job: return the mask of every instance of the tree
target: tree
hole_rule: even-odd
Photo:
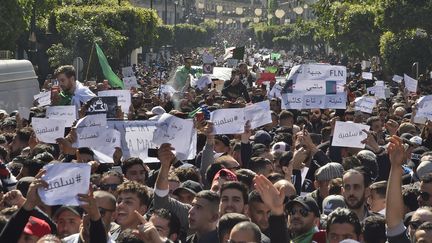
[[[176,47],[181,48],[186,48],[197,47],[205,45],[207,42],[207,34],[206,30],[202,27],[196,26],[197,25],[183,24],[178,24],[175,29]]]
[[[153,39],[157,37],[156,28],[161,22],[154,11],[148,9],[133,7],[126,5],[119,6],[116,4],[111,6],[102,5],[82,6],[78,6],[72,5],[59,8],[55,11],[56,21],[56,29],[62,45],[55,45],[50,48],[48,52],[50,56],[50,63],[53,68],[65,62],[71,63],[70,57],[75,57],[79,56],[83,58],[84,63],[88,64],[90,54],[95,42],[99,44],[104,51],[112,67],[118,67],[124,57],[128,56],[132,50],[142,46],[150,45]],[[94,67],[98,67],[96,58],[92,57],[92,62],[89,66]],[[92,75],[100,74],[99,69],[94,70],[90,70]],[[67,53],[66,58],[60,54]]]
[[[419,62],[420,66],[419,70],[426,70],[426,68],[432,61],[432,44],[430,38],[426,35],[418,35],[415,30],[410,30],[408,31],[394,33],[389,31],[384,33],[381,37],[380,42],[380,53],[382,58],[386,65],[387,69],[393,73],[411,73],[411,67],[414,62]]]
[[[379,8],[377,7],[376,0],[358,0],[346,1],[324,0],[320,0],[313,6],[314,12],[318,19],[318,25],[322,27],[318,33],[328,42],[333,49],[355,57],[367,58],[378,54],[379,39],[382,33],[380,26],[376,24],[376,20],[379,13]]]
[[[11,51],[15,50],[15,42],[19,37],[26,29],[26,23],[24,18],[24,14],[18,1],[3,1],[0,7],[0,49],[3,50],[11,50]]]
[[[379,5],[381,10],[381,13],[378,19],[379,23],[387,30],[391,31],[395,33],[409,29],[420,28],[426,30],[430,35],[432,32],[432,22],[430,21],[432,18],[432,2],[429,0],[388,0],[384,1],[379,1]]]

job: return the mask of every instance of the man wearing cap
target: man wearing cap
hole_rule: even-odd
[[[326,215],[328,215],[332,212],[338,208],[346,208],[346,204],[344,200],[343,196],[339,195],[330,195],[325,198],[324,199],[322,205],[322,213]]]
[[[316,233],[318,233],[317,226],[319,222],[320,212],[317,204],[314,199],[308,196],[299,196],[287,204],[288,214],[288,225],[291,235],[292,242],[297,243],[307,243],[311,242],[314,238]]]
[[[333,179],[338,178],[342,178],[343,172],[343,167],[342,165],[338,163],[333,162],[325,165],[319,168],[315,173],[315,178],[314,185],[316,189],[316,190],[309,194],[313,198],[314,198],[320,208],[322,208],[323,203],[323,199],[329,195],[329,186],[328,188],[329,182]]]
[[[82,209],[81,211],[78,207],[66,206],[62,206],[55,212],[53,218],[55,221],[57,225],[58,229],[58,235],[60,238],[64,238],[71,235],[78,233],[79,233],[80,226],[82,222]]]
[[[191,204],[193,200],[197,193],[203,190],[201,185],[199,183],[192,180],[188,180],[184,182],[178,187],[178,188],[174,190],[172,194],[177,198],[177,200],[183,203],[187,204]]]
[[[18,243],[36,242],[37,241],[45,235],[49,234],[51,233],[51,229],[49,225],[44,220],[31,216],[28,221],[18,241]]]

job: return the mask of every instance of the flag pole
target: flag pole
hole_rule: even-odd
[[[92,48],[90,54],[88,62],[88,65],[86,73],[85,81],[87,81],[89,70],[91,62],[91,60],[94,48],[94,46],[96,45],[92,44]]]

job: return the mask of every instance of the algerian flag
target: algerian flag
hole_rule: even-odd
[[[107,80],[108,78],[109,84],[113,87],[121,87],[123,90],[124,88],[124,84],[122,80],[115,74],[110,66],[106,57],[102,50],[97,43],[95,43],[97,55],[99,60],[100,65],[102,69],[104,75]]]

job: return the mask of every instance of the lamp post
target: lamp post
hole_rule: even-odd
[[[164,1],[165,12],[164,10],[165,14],[164,18],[165,24],[168,24],[167,17],[168,13],[167,15],[167,0]]]
[[[180,3],[178,2],[180,1],[176,0],[174,2],[174,37],[173,35],[174,39],[173,37],[174,41],[173,46],[177,45],[176,44],[176,33],[177,17],[177,5]]]
[[[150,0],[150,8],[153,9],[153,0]]]
[[[30,27],[29,44],[29,55],[31,52],[30,60],[32,63],[36,65],[36,57],[37,47],[36,30],[36,5],[37,0],[34,0],[32,8],[32,13]]]

